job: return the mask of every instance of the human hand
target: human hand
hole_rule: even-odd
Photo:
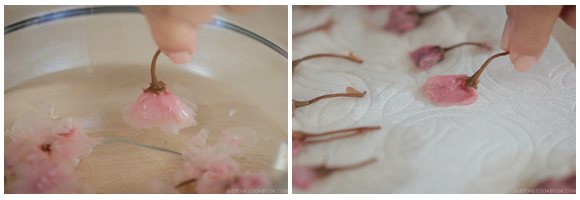
[[[533,66],[544,50],[548,43],[552,30],[554,24],[558,17],[562,18],[569,26],[575,29],[575,5],[570,6],[506,6],[508,18],[505,25],[501,45],[502,49],[510,52],[510,60],[518,71],[522,72],[526,71]]]
[[[159,48],[165,55],[169,57],[172,62],[180,64],[185,63],[190,60],[194,51],[196,42],[195,37],[195,32],[197,25],[204,23],[209,22],[217,12],[219,8],[218,6],[139,6],[145,16],[149,24],[152,35]],[[223,6],[227,11],[245,11],[252,8],[248,6]]]

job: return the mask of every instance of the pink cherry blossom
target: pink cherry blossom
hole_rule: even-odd
[[[256,132],[250,128],[242,127],[236,127],[223,130],[216,144],[208,144],[207,142],[210,132],[206,129],[201,129],[198,134],[185,141],[185,148],[182,153],[185,162],[183,169],[176,173],[175,177],[177,186],[180,187],[185,183],[194,185],[197,193],[231,193],[239,190],[227,190],[232,188],[243,189],[254,189],[260,186],[269,184],[269,180],[265,174],[261,173],[246,172],[242,173],[239,164],[233,157],[242,153],[242,148],[255,144],[256,140]]]
[[[559,179],[553,178],[549,178],[537,184],[532,192],[533,193],[556,194],[575,194],[576,186],[576,179],[575,174]]]
[[[266,173],[260,172],[250,172],[246,171],[238,176],[235,182],[231,185],[230,186],[228,190],[228,193],[255,193],[254,189],[265,189],[271,184],[270,179]]]
[[[444,52],[445,52],[440,46],[430,45],[425,45],[415,50],[410,53],[410,56],[414,63],[419,69],[423,70],[427,70],[441,61],[444,57]]]
[[[196,189],[197,193],[225,193],[229,185],[234,182],[236,177],[239,172],[239,166],[237,162],[230,158],[212,158],[212,159],[202,164],[204,173],[199,177],[196,183]]]
[[[389,13],[389,19],[385,27],[386,30],[396,33],[401,34],[414,29],[419,25],[421,21],[421,17],[418,15],[418,11],[416,6],[410,5],[398,5],[396,6],[391,6],[391,9]]]
[[[73,193],[90,192],[78,179],[75,171],[81,157],[86,156],[91,152],[93,147],[99,143],[98,139],[90,138],[80,131],[78,122],[71,118],[56,120],[46,116],[27,116],[17,120],[13,127],[8,131],[7,135],[11,141],[6,145],[5,170],[6,175],[14,174],[16,179],[8,185],[11,193]]]
[[[80,184],[75,171],[76,166],[70,164],[47,160],[46,162],[38,163],[34,166],[30,165],[24,165],[18,166],[18,172],[22,172],[16,174],[17,177],[11,185],[11,193],[74,193],[89,192],[78,184]]]
[[[487,50],[492,50],[487,44],[480,42],[462,42],[445,48],[440,46],[432,45],[425,45],[411,52],[410,56],[414,63],[419,69],[423,70],[427,70],[438,63],[444,59],[444,53],[459,47],[471,45],[469,46],[475,46],[479,48]]]
[[[176,173],[176,183],[177,185],[186,181],[195,179],[196,181],[192,182],[195,186],[197,193],[225,193],[228,186],[233,183],[240,172],[240,168],[238,162],[234,160],[230,157],[219,154],[215,156],[211,155],[207,155],[194,157],[196,160],[190,160],[186,158],[185,164],[183,169]]]
[[[256,140],[256,133],[252,129],[245,127],[235,127],[237,128],[232,128],[226,129],[222,132],[222,136],[220,142],[224,142],[226,144],[239,146],[237,145],[251,145],[255,144]]]
[[[206,177],[208,176],[202,176],[196,183],[195,188],[197,193],[202,194],[215,194],[226,193],[229,185],[235,180],[235,177],[230,177],[227,179],[211,179]]]
[[[292,184],[297,187],[303,189],[307,189],[314,181],[318,179],[319,176],[317,172],[317,168],[300,166],[294,166],[292,170]]]
[[[474,103],[477,99],[477,92],[475,88],[466,86],[465,81],[468,75],[447,75],[443,76],[435,76],[428,79],[423,87],[423,91],[426,97],[438,106],[464,105],[468,105]]]
[[[142,129],[160,128],[163,132],[175,134],[179,133],[179,130],[188,127],[197,125],[195,118],[195,107],[190,107],[168,90],[157,92],[145,91],[139,98],[135,104],[131,105],[127,111],[125,112],[124,119],[129,125],[135,128]]]

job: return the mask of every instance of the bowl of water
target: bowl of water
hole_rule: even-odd
[[[197,37],[196,51],[191,61],[182,65],[173,64],[164,56],[159,57],[157,65],[157,77],[168,85],[168,89],[185,101],[197,105],[196,115],[197,125],[183,129],[176,135],[169,135],[155,129],[134,129],[123,121],[123,111],[138,98],[150,81],[149,64],[157,48],[150,35],[146,21],[136,7],[127,6],[76,8],[36,16],[5,27],[5,115],[4,123],[7,130],[22,116],[35,112],[46,112],[56,118],[73,117],[88,121],[91,130],[86,133],[89,137],[102,138],[101,143],[94,148],[91,154],[81,160],[76,170],[79,178],[96,193],[151,193],[151,181],[174,182],[174,174],[183,167],[183,157],[179,154],[185,141],[204,129],[210,131],[208,143],[218,140],[220,131],[231,128],[249,128],[256,134],[256,144],[243,148],[243,154],[234,158],[244,170],[265,171],[273,181],[272,188],[281,189],[275,193],[285,192],[287,185],[287,62],[285,51],[265,38],[226,20],[217,18],[208,24],[200,26]],[[5,190],[10,193],[11,181],[17,177],[7,176]],[[5,135],[5,145],[11,142]],[[5,151],[5,155],[12,153]]]

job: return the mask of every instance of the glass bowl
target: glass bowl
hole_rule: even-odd
[[[165,56],[160,56],[157,65],[157,76],[168,85],[169,89],[183,100],[197,104],[197,126],[184,129],[177,135],[168,135],[156,130],[139,130],[129,127],[122,119],[123,109],[136,100],[149,83],[149,65],[156,48],[145,20],[136,7],[128,6],[102,6],[86,8],[75,8],[33,17],[5,27],[5,128],[10,128],[19,117],[24,116],[32,110],[48,112],[59,117],[74,117],[90,120],[91,130],[88,136],[103,138],[103,143],[95,147],[90,155],[82,160],[77,169],[80,179],[97,193],[151,193],[151,181],[173,182],[175,172],[183,167],[183,160],[179,153],[183,148],[184,141],[195,135],[203,128],[210,131],[208,143],[216,142],[221,131],[228,128],[245,127],[253,129],[257,136],[256,144],[245,148],[243,154],[235,158],[243,169],[266,172],[272,177],[274,193],[286,193],[287,179],[287,56],[285,51],[266,39],[248,30],[217,17],[209,24],[200,26],[197,37],[196,51],[192,60],[188,63],[181,65],[172,64]],[[8,177],[5,188],[8,194],[12,177]],[[5,135],[5,145],[11,141]]]

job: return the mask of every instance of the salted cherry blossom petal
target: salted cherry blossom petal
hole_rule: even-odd
[[[12,193],[76,193],[81,192],[82,187],[77,187],[78,181],[75,171],[75,166],[54,162],[45,162],[43,163],[38,163],[34,166],[30,166],[24,165],[19,167],[22,171],[26,170],[26,173],[19,173],[17,178],[11,185]]]
[[[429,69],[441,61],[444,57],[444,50],[439,46],[431,45],[427,45],[419,48],[415,50],[410,53],[410,56],[414,63],[419,69],[423,70],[427,70]]]
[[[433,103],[438,106],[464,105],[468,105],[474,103],[477,99],[477,92],[475,88],[466,86],[465,81],[468,75],[446,75],[444,76],[435,76],[428,79],[423,87],[423,91],[425,96]]]
[[[316,169],[311,167],[295,166],[297,167],[293,167],[292,176],[292,184],[297,187],[302,189],[306,189],[318,178],[318,174],[316,173]]]
[[[186,141],[185,145],[188,146],[200,146],[205,145],[209,136],[209,132],[207,129],[203,128],[197,134]]]
[[[261,187],[270,183],[268,177],[265,173],[245,172],[242,173],[240,165],[232,156],[240,155],[242,148],[256,143],[256,133],[253,129],[244,127],[236,127],[223,130],[217,143],[211,144],[206,143],[210,133],[208,129],[201,129],[198,133],[184,143],[186,148],[182,151],[184,162],[184,167],[175,174],[175,185],[179,188],[184,185],[193,185],[196,193],[227,193],[250,192],[252,190],[229,190],[233,188],[242,189],[252,189],[256,187]]]
[[[539,183],[535,186],[533,191],[534,193],[557,194],[575,194],[576,184],[576,179],[575,174],[569,176],[561,178],[562,179],[553,178],[549,178]]]
[[[389,13],[389,19],[385,27],[386,30],[396,33],[401,34],[414,29],[419,25],[421,21],[421,17],[417,14],[418,12],[417,7],[412,5],[399,5],[395,6],[391,6]]]
[[[191,107],[185,103],[172,93],[168,91],[163,91],[158,94],[154,92],[144,92],[134,104],[130,106],[128,110],[125,112],[124,119],[129,125],[135,128],[142,129],[160,128],[163,132],[177,134],[181,129],[192,126],[195,126],[197,123],[195,119],[195,107]]]
[[[252,145],[256,143],[256,137],[257,139],[256,133],[253,129],[246,127],[237,127],[233,128],[229,128],[222,131],[222,135],[220,139],[220,143],[221,142],[224,144],[240,146],[242,145],[246,146],[248,145]]]
[[[238,192],[239,193],[253,193],[254,189],[263,189],[268,187],[271,183],[270,179],[266,173],[262,172],[250,172],[246,171],[238,176],[235,182],[231,185],[230,185],[228,193]]]
[[[239,167],[238,163],[231,159],[224,159],[220,160],[214,160],[207,163],[206,168],[206,172],[203,174],[201,176],[197,182],[196,189],[198,193],[225,193],[229,185],[235,180],[236,176],[239,172]]]
[[[56,120],[51,117],[33,115],[28,118],[23,118],[16,121],[14,125],[7,133],[11,141],[6,146],[5,150],[7,153],[5,157],[5,172],[7,175],[14,174],[15,180],[10,183],[9,190],[13,193],[78,193],[91,192],[78,179],[75,171],[81,157],[87,156],[91,152],[93,147],[99,143],[99,139],[90,138],[79,129],[80,126],[78,121],[72,118],[68,118]]]

